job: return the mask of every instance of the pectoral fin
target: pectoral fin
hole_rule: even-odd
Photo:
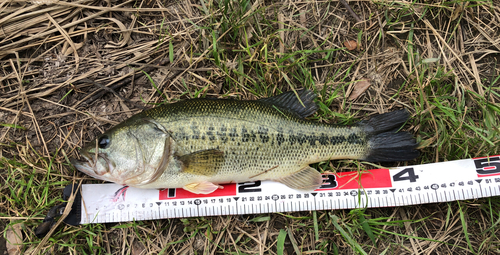
[[[211,176],[215,175],[222,165],[225,159],[222,151],[214,149],[206,150],[199,151],[181,156],[178,158],[182,163],[182,172],[194,174],[199,175]]]
[[[282,183],[291,188],[298,190],[314,190],[320,187],[323,184],[322,175],[315,169],[308,166],[296,172],[292,173],[292,174],[282,178],[276,179],[274,181]]]
[[[203,182],[196,183],[192,183],[184,186],[183,189],[184,189],[191,192],[195,194],[209,194],[213,192],[218,189],[223,189],[223,186],[218,185],[207,181],[203,181]]]

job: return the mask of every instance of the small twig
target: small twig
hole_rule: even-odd
[[[260,245],[265,246],[265,244],[261,243],[260,240],[256,238],[252,235],[240,228],[241,227],[235,226],[235,228],[239,230],[241,232],[246,235]]]
[[[147,73],[152,71],[156,69],[157,68],[151,67],[147,67],[142,70],[143,72],[138,72],[130,77],[125,79],[118,83],[114,84],[109,87],[102,85],[101,89],[105,89],[102,91],[91,97],[87,99],[85,103],[93,102],[100,98],[108,91],[115,93],[114,91],[125,85],[131,83],[133,79],[134,80],[138,79],[140,76],[144,75],[144,71],[145,72]],[[166,59],[161,61],[156,65],[160,66],[165,64],[167,60]],[[115,94],[116,95],[122,99],[122,100],[130,102],[130,101],[123,98],[119,95]],[[92,84],[101,85],[91,81]],[[144,107],[140,107],[141,109],[145,109]]]
[[[496,73],[497,59],[495,58],[494,64],[493,64],[491,72],[490,84],[489,84],[487,93],[485,99],[487,104],[489,103],[488,99],[490,98],[491,89],[494,84],[495,84],[497,80],[494,78],[497,76]],[[494,103],[493,99],[492,102]]]
[[[166,59],[164,60],[158,64],[137,63],[133,62],[131,63],[127,63],[127,65],[131,67],[136,66],[140,66],[137,68],[143,68],[150,67],[155,69],[162,70],[180,71],[189,70],[195,72],[199,72],[212,71],[216,69],[212,67],[189,68],[180,67],[164,66],[165,63],[168,62],[168,58],[164,58]],[[113,64],[123,64],[123,61],[115,61],[107,59],[100,59],[84,57],[80,57],[81,60],[86,60],[90,62],[94,62],[99,61],[100,63]],[[0,81],[1,81],[7,78],[6,77],[2,77],[1,76]],[[37,61],[43,61],[38,57],[37,57]],[[0,60],[0,63],[5,62],[8,60],[3,60],[5,61]],[[20,59],[23,61],[28,61],[25,59]]]
[[[35,130],[37,134],[37,136],[40,135],[39,139],[43,145],[43,149],[44,147],[48,156],[50,153],[47,146],[41,130],[35,115],[30,104],[23,87],[22,80],[22,78],[16,68],[12,59],[9,59],[13,72],[15,72],[19,83],[19,88],[20,88],[19,92],[21,99],[23,102],[21,109],[24,107],[24,103],[26,103],[27,107],[28,107],[29,111],[33,117],[32,120],[35,127]],[[2,141],[4,138],[6,137],[2,137]],[[18,64],[19,66],[19,62],[17,60]]]
[[[285,41],[284,30],[284,15],[280,13],[279,15],[278,13],[278,19],[279,23],[278,24],[279,28],[280,46],[280,53],[283,54],[284,54],[284,45]]]
[[[42,220],[45,218],[43,217],[0,217],[0,220],[12,220],[10,221],[15,220]]]
[[[266,170],[255,175],[250,177],[250,179],[251,179],[258,176],[266,173],[278,167],[280,165],[277,165],[273,167]]]
[[[363,22],[360,17],[356,14],[345,0],[340,0],[340,1],[348,11],[352,17],[356,20],[357,23],[359,23]]]
[[[61,104],[57,103],[41,97],[41,98],[38,99],[58,106],[67,108],[73,111],[86,116],[89,116],[98,120],[101,121],[115,125],[119,123],[117,122],[103,118],[98,116],[94,116],[87,113],[83,111],[80,111],[75,108]],[[43,118],[41,119],[46,119],[44,118]]]
[[[97,86],[106,91],[103,91],[95,96],[96,97],[94,100],[94,97],[89,100],[90,101],[94,101],[98,98],[104,95],[106,92],[107,91],[112,93],[123,101],[130,102],[128,103],[134,104],[128,99],[123,97],[119,94],[112,88],[114,88],[118,88],[122,86],[127,83],[131,79],[130,78],[118,84],[114,84],[116,85],[111,88],[106,86],[99,83],[97,83],[87,78],[86,79],[82,79],[81,81],[90,83]],[[146,109],[145,107],[138,105],[136,107],[143,109],[143,110]]]
[[[385,36],[383,26],[378,11],[376,11],[376,13],[378,21],[380,27],[381,39],[382,43],[381,52],[384,52],[385,50]]]
[[[443,44],[443,45],[447,47],[448,49],[455,57],[464,67],[465,70],[472,76],[474,76],[474,74],[463,61],[461,57],[456,53],[454,49],[451,48],[446,40],[444,40],[434,27],[431,24],[428,20],[424,19],[423,22],[430,28],[433,33]],[[480,84],[481,84],[479,80],[478,82]]]
[[[64,37],[69,44],[73,50],[74,55],[75,59],[75,68],[74,72],[75,74],[78,73],[79,63],[80,65],[80,60],[79,56],[77,52],[77,48],[76,46],[68,34],[59,24],[50,14],[46,13],[46,16]]]

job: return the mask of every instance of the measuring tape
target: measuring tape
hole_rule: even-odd
[[[385,207],[400,206],[473,199],[500,195],[500,156],[492,156],[478,158],[410,166],[399,167],[392,169],[378,169],[359,172],[344,172],[323,175],[325,182],[320,188],[312,192],[303,192],[291,189],[281,183],[265,181],[223,185],[225,189],[220,189],[208,195],[197,195],[181,189],[151,190],[128,188],[114,184],[83,184],[81,191],[81,204],[79,210],[72,210],[80,213],[80,224],[93,223],[103,223],[190,217],[225,215],[235,215],[322,210]]]

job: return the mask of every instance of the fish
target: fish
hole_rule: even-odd
[[[257,100],[191,99],[163,105],[141,112],[111,128],[80,149],[80,159],[72,158],[71,163],[80,171],[94,178],[132,187],[150,189],[182,188],[196,194],[209,194],[221,188],[221,184],[269,180],[281,183],[293,189],[305,191],[315,190],[323,184],[323,175],[309,164],[330,160],[349,159],[376,162],[408,161],[418,157],[417,143],[410,132],[397,132],[411,116],[407,110],[402,109],[374,116],[349,126],[330,124],[306,119],[319,109],[314,100],[318,97],[313,91],[304,89],[289,91],[276,96]]]

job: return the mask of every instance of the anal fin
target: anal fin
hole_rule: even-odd
[[[322,176],[317,170],[309,166],[306,166],[298,171],[291,174],[287,176],[277,179],[273,180],[274,181],[282,183],[291,188],[298,190],[314,190],[318,188],[322,185],[323,181]]]
[[[207,181],[203,181],[203,182],[196,183],[192,183],[184,186],[183,189],[184,189],[195,194],[209,194],[213,192],[218,189],[222,189],[225,187]]]

